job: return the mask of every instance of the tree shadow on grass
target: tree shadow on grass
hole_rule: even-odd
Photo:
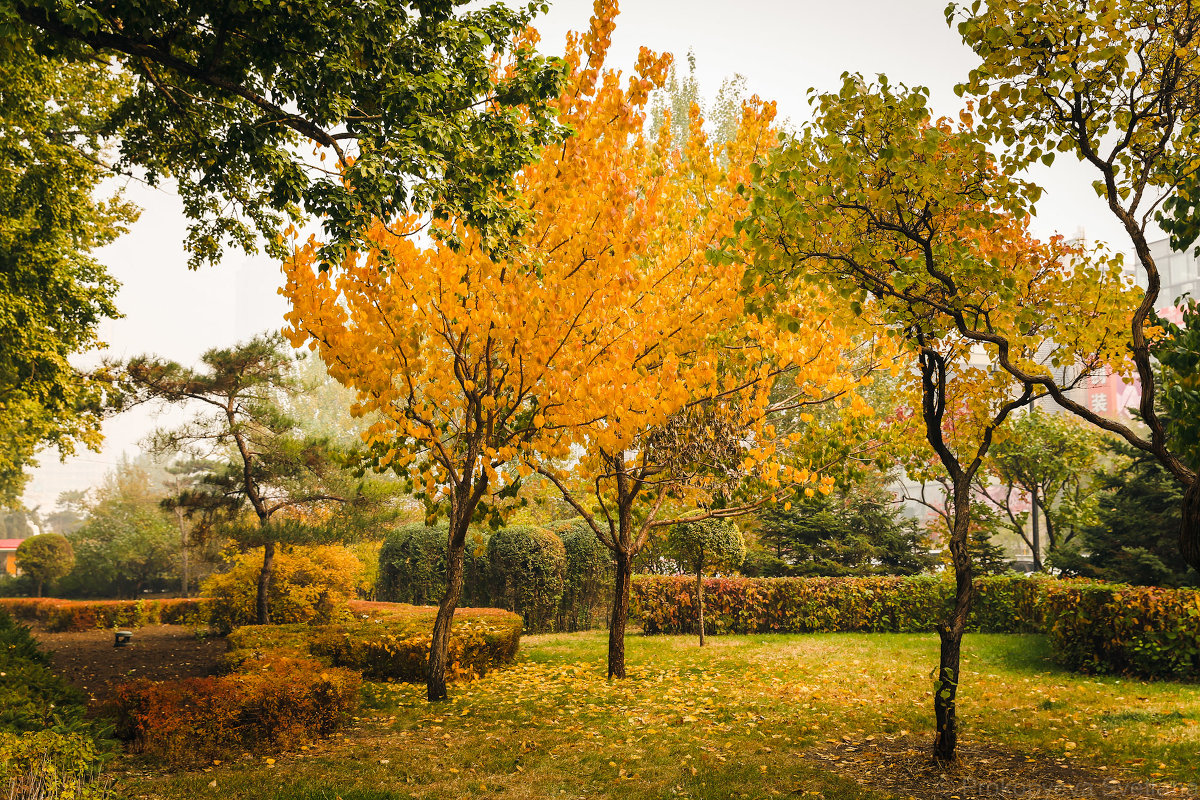
[[[999,635],[969,634],[963,644],[978,665],[994,665],[1014,672],[1042,674],[1077,675],[1056,662],[1052,646],[1046,636],[1038,634],[1007,634]]]

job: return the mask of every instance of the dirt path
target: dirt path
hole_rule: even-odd
[[[51,654],[55,670],[86,693],[92,706],[100,705],[112,698],[116,685],[140,676],[156,680],[209,676],[214,673],[228,645],[223,638],[197,639],[189,626],[158,625],[134,629],[131,645],[120,648],[114,647],[114,634],[109,630],[62,633],[34,632],[44,649]]]

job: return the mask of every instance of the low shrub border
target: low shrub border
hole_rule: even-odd
[[[351,602],[348,617],[328,625],[248,626],[236,629],[229,637],[230,651],[227,657],[233,666],[267,653],[283,653],[296,657],[316,658],[324,664],[357,670],[369,678],[418,682],[424,680],[433,623],[437,609],[379,602]],[[512,663],[516,654],[522,629],[521,617],[499,609],[460,609],[456,614],[451,634],[449,675],[454,679],[480,676],[501,665]]]
[[[176,764],[189,764],[234,750],[291,748],[311,737],[332,734],[358,706],[363,677],[423,681],[436,608],[387,603],[351,602],[334,623],[323,625],[295,624],[239,627],[229,634],[228,675],[167,682],[138,680],[117,688],[117,735],[131,743],[132,750],[154,755]],[[522,627],[519,616],[497,609],[462,609],[456,614],[451,643],[451,675],[458,678],[479,675],[514,660]]]
[[[1063,585],[1047,584],[1043,591],[1041,606],[1045,631],[1052,641],[1057,658],[1067,667],[1085,673],[1121,673],[1153,678],[1200,680],[1200,591],[1098,584],[1084,585]]]
[[[970,631],[1000,633],[1041,632],[1050,636],[1057,656],[1066,667],[1082,672],[1130,674],[1149,678],[1200,679],[1200,591],[1123,586],[1019,576],[978,578],[979,598],[971,614]],[[705,582],[706,630],[711,633],[904,632],[932,632],[952,602],[952,584],[942,577],[815,578],[712,578]],[[632,612],[647,634],[695,633],[695,580],[685,576],[636,576],[633,583]]]
[[[706,631],[713,633],[891,632],[903,633],[933,631],[952,604],[951,584],[937,576],[910,577],[812,578],[710,578],[705,580]],[[647,634],[696,632],[695,581],[689,576],[636,576],[633,582],[632,611]],[[1037,609],[1037,588],[1043,580],[1017,577],[980,579],[980,598],[972,613],[973,629],[994,632],[1031,632],[1041,630]]]
[[[130,742],[134,751],[154,755],[176,764],[192,763],[237,749],[248,749],[264,745],[277,749],[292,747],[318,735],[329,735],[358,707],[362,676],[352,670],[326,667],[315,660],[277,655],[246,660],[235,673],[226,676],[168,681],[137,680],[120,686],[117,691],[117,736]]]
[[[52,632],[73,632],[112,627],[138,627],[157,624],[208,624],[207,601],[202,599],[153,599],[80,601],[45,598],[2,598],[0,602],[0,611],[4,611],[16,618]]]

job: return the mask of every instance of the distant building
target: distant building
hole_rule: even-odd
[[[16,559],[16,551],[23,539],[0,539],[0,574],[14,576],[18,574]]]
[[[1200,260],[1190,247],[1186,252],[1172,252],[1168,238],[1149,243],[1151,255],[1159,269],[1161,284],[1157,311],[1165,317],[1178,320],[1178,315],[1174,313],[1175,302],[1187,293],[1200,300]],[[1068,392],[1068,396],[1099,415],[1117,419],[1132,419],[1131,408],[1136,408],[1140,400],[1140,382],[1136,375],[1129,376],[1107,373],[1093,375],[1086,379],[1080,387]],[[1139,269],[1128,269],[1127,273],[1139,287],[1146,288],[1145,274]],[[1042,405],[1048,409],[1054,404],[1047,402]]]
[[[1087,375],[1066,393],[1069,398],[1085,406],[1098,415],[1120,420],[1129,420],[1140,401],[1141,389],[1138,377],[1105,372]],[[1157,311],[1166,318],[1180,321],[1173,305],[1186,293],[1200,301],[1200,261],[1191,248],[1186,252],[1172,252],[1169,240],[1164,239],[1149,243],[1150,252],[1160,272],[1161,287]],[[1003,532],[993,540],[1005,549],[1015,568],[1022,571],[1032,569],[1032,552],[1027,543],[1015,533]],[[1054,367],[1055,378],[1063,384],[1069,384],[1079,377],[1079,366]],[[910,500],[905,505],[906,513],[919,519],[927,519],[929,510]],[[1050,397],[1043,397],[1035,403],[1041,410],[1066,413]],[[1054,348],[1053,343],[1046,343],[1034,358],[1037,362],[1047,365]],[[1140,287],[1145,288],[1145,274],[1139,269],[1127,268],[1127,275]],[[987,366],[988,357],[981,347],[972,352],[972,365]],[[905,478],[901,483],[906,496],[912,497],[919,493],[919,485]],[[1030,505],[1027,498],[1015,498],[1014,512],[1030,511]],[[1072,239],[1072,243],[1087,244],[1081,229]]]
[[[1175,304],[1177,300],[1186,293],[1200,300],[1200,257],[1195,256],[1194,248],[1189,248],[1184,252],[1172,252],[1168,239],[1163,239],[1149,244],[1150,253],[1159,269],[1161,283],[1160,300],[1159,306],[1160,310]],[[1145,277],[1139,274],[1135,279],[1140,287],[1145,285]]]

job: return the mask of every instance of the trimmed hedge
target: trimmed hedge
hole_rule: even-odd
[[[446,557],[448,529],[445,524],[430,528],[420,524],[410,524],[401,527],[387,536],[380,550],[377,595],[381,600],[422,605],[437,604],[445,592]]]
[[[461,603],[465,608],[500,607],[522,615],[526,631],[581,630],[606,624],[614,571],[613,557],[581,519],[556,521],[545,528],[532,525],[513,524],[492,533],[476,527],[469,531],[464,562],[464,586]],[[444,524],[434,527],[411,523],[390,533],[380,549],[376,595],[380,600],[418,605],[436,605],[445,593],[447,529]]]
[[[513,525],[499,530],[490,537],[487,544],[487,557],[490,570],[491,603],[521,615],[527,628],[537,631],[552,630],[563,594],[566,571],[566,553],[563,542],[559,537],[542,528],[520,525]]]
[[[1045,631],[1052,641],[1056,655],[1068,668],[1087,673],[1122,673],[1148,677],[1200,680],[1200,591],[1119,585],[1062,585],[1046,584],[1041,605]]]
[[[445,594],[448,527],[444,523],[433,527],[415,523],[400,527],[388,535],[379,551],[376,596],[382,601],[420,605],[437,605]],[[486,606],[490,604],[489,571],[487,561],[488,534],[484,530],[473,528],[468,532],[464,562],[464,587],[461,602],[467,606]]]
[[[206,600],[200,599],[123,600],[101,601],[78,601],[44,598],[0,598],[0,611],[10,613],[14,618],[31,623],[52,632],[73,632],[112,627],[138,627],[157,624],[206,624],[209,616]]]
[[[706,628],[713,633],[882,632],[932,632],[952,605],[951,586],[945,579],[929,576],[909,577],[715,578],[705,579]],[[634,576],[631,611],[647,634],[672,633],[695,633],[696,615],[695,580],[689,576]],[[980,579],[981,596],[972,613],[972,629],[996,632],[1030,632],[1040,630],[1037,620],[1021,613],[1032,606],[1031,592],[1041,580],[1005,577]]]
[[[566,559],[566,570],[562,600],[558,612],[557,629],[561,631],[576,631],[590,629],[601,625],[606,626],[615,576],[615,563],[611,551],[601,543],[589,525],[582,521],[568,521],[551,527],[551,532],[559,536],[563,543]]]
[[[1200,679],[1200,591],[1112,585],[1034,577],[1001,576],[976,579],[979,594],[968,624],[971,631],[997,633],[1045,632],[1052,640],[1055,654],[1066,667],[1083,672],[1128,674],[1151,678]],[[931,632],[952,607],[952,583],[942,577],[812,578],[726,578],[705,580],[707,626],[715,633],[888,632]],[[694,632],[696,617],[694,579],[684,576],[634,576],[631,613],[647,634]]]
[[[230,634],[229,662],[237,666],[268,653],[280,653],[299,658],[315,658],[325,665],[353,669],[370,678],[419,682],[424,680],[436,609],[389,603],[360,601],[349,604],[354,618],[323,626],[291,625],[242,627]],[[518,649],[522,626],[519,616],[499,609],[458,609],[452,626],[448,675],[451,680],[480,676],[499,666],[512,663]]]
[[[235,749],[247,749],[264,745],[274,748],[291,747],[317,735],[331,734],[358,705],[361,675],[351,670],[326,667],[315,660],[276,655],[244,660],[238,672],[227,676],[166,681],[137,680],[117,687],[117,736],[130,741],[133,750],[158,756],[176,764],[192,763]]]

